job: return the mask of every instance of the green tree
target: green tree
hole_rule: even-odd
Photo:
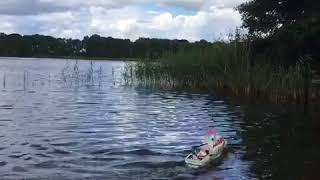
[[[278,59],[284,60],[285,62],[294,63],[298,60],[298,58],[306,55],[310,55],[315,59],[319,59],[320,54],[316,47],[319,47],[320,37],[319,39],[320,29],[320,5],[317,1],[311,0],[252,0],[241,5],[237,8],[242,16],[243,22],[243,26],[249,30],[250,37],[255,40],[254,45],[258,53],[263,52],[266,54],[273,56]]]

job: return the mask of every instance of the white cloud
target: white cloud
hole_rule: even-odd
[[[1,32],[14,33],[15,31],[14,25],[10,22],[10,21],[9,17],[5,16],[0,16],[0,23],[1,21],[0,30],[0,34]]]
[[[10,33],[15,32],[25,34],[35,34],[35,33],[62,37],[81,38],[85,35],[99,34],[103,36],[110,36],[120,38],[129,38],[134,40],[140,37],[171,38],[172,39],[177,38],[182,39],[195,40],[206,39],[211,41],[220,37],[236,27],[241,25],[241,20],[240,16],[233,8],[245,0],[156,0],[152,1],[142,0],[119,0],[115,1],[109,0],[13,0],[0,0],[0,32]],[[181,8],[191,12],[186,14],[180,10]]]

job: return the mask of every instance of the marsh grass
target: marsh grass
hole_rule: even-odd
[[[294,100],[298,102],[304,102],[306,97],[311,97],[313,90],[311,86],[311,77],[306,75],[306,65],[301,61],[294,65],[287,67],[272,64],[265,60],[254,61],[251,57],[251,50],[248,43],[235,41],[230,43],[219,42],[209,45],[202,45],[194,46],[180,50],[176,53],[166,53],[159,59],[154,61],[146,60],[133,63],[127,63],[123,75],[126,84],[138,86],[167,89],[195,89],[208,91],[217,90],[222,90],[237,95],[266,98],[272,101],[278,102],[289,100]]]
[[[61,76],[60,78],[65,85],[68,86],[74,86],[78,87],[83,86],[94,86],[98,85],[99,87],[102,86],[104,75],[102,66],[96,67],[94,62],[90,60],[90,64],[88,67],[84,68],[80,68],[80,64],[76,61],[72,64],[68,62],[67,63],[64,67],[61,72]]]

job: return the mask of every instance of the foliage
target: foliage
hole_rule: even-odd
[[[209,91],[214,89],[223,90],[238,95],[245,95],[253,97],[260,97],[269,99],[277,102],[285,100],[292,99],[302,102],[305,97],[305,86],[311,86],[311,80],[304,74],[305,71],[303,63],[298,63],[290,67],[276,66],[266,61],[253,63],[251,57],[251,50],[249,44],[245,42],[232,42],[228,43],[219,42],[209,45],[194,45],[187,48],[176,53],[166,53],[163,57],[156,61],[140,61],[136,63],[128,63],[125,71],[124,76],[128,83],[135,85],[139,85],[153,87],[169,89],[197,89]]]
[[[176,52],[178,48],[186,46],[191,43],[185,40],[150,39],[146,38],[141,38],[132,43],[129,39],[118,39],[110,37],[102,37],[98,35],[92,35],[91,37],[85,36],[83,40],[71,39],[55,38],[50,36],[32,35],[22,36],[18,34],[13,34],[7,35],[0,32],[0,56],[32,57],[71,57],[104,58],[150,58],[152,59],[161,57],[163,53],[168,51],[172,52]]]
[[[320,53],[317,49],[320,44],[320,6],[317,1],[307,0],[302,1],[300,0],[252,0],[241,5],[237,8],[242,16],[243,22],[243,26],[249,30],[249,34],[253,41],[254,53],[257,54],[261,53],[265,56],[269,56],[272,59],[277,59],[273,61],[280,64],[292,64],[296,63],[299,57],[310,56],[315,60],[319,61]]]

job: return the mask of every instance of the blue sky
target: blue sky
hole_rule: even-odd
[[[41,34],[69,38],[81,38],[86,35],[98,34],[104,36],[110,36],[120,38],[127,38],[134,40],[140,37],[147,37],[177,39],[186,39],[192,41],[203,39],[210,41],[223,38],[237,27],[241,25],[241,16],[233,9],[247,0],[116,0],[118,1],[110,0],[0,0],[0,32],[9,33],[32,34]]]

